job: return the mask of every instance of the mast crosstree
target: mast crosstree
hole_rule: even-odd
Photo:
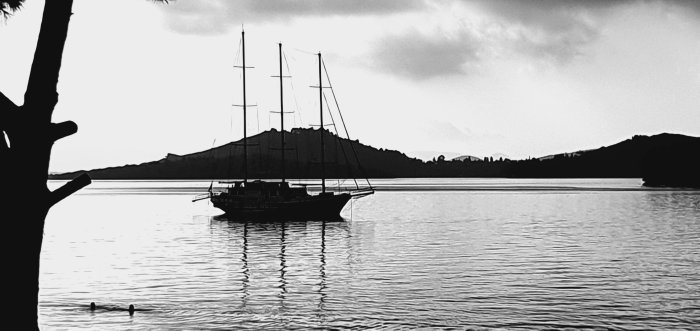
[[[241,105],[234,104],[234,106],[238,106],[242,107],[243,111],[243,177],[243,182],[247,184],[248,178],[248,162],[247,160],[248,156],[247,149],[248,145],[247,140],[247,107],[248,107],[246,95],[246,69],[252,69],[253,67],[246,67],[245,46],[245,31],[242,31],[241,34],[242,56],[242,66],[238,66],[234,65],[234,67],[242,69],[242,84],[243,100],[243,104]]]
[[[280,148],[279,148],[281,155],[281,181],[284,182],[286,181],[285,165],[285,151],[288,150],[286,147],[284,129],[284,114],[294,112],[284,112],[284,107],[283,79],[292,77],[283,75],[283,59],[282,44],[278,42],[279,50],[279,75],[274,75],[270,77],[279,78],[280,90],[280,111],[278,112],[272,111],[272,113],[280,113]]]

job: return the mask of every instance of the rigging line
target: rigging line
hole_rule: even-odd
[[[240,55],[242,46],[242,38],[239,38],[239,43],[238,48],[235,59],[234,64],[235,65],[237,64],[239,59],[240,59]]]
[[[262,160],[263,160],[261,141],[262,135],[260,129],[259,111],[260,107],[256,107],[257,126],[258,136],[257,134],[258,154],[258,160],[259,164],[263,164]]]
[[[214,151],[214,147],[216,143],[216,138],[214,138],[212,145],[211,151],[210,155],[214,161],[213,163],[212,161],[212,179],[210,183],[210,189],[213,185],[213,179],[216,172],[216,166],[217,162],[215,161],[216,159]]]
[[[269,111],[268,114],[267,125],[266,130],[271,130],[272,128],[271,122],[272,124],[271,118],[271,114]]]
[[[231,162],[233,151],[235,144],[232,136],[231,139],[230,145],[228,149],[228,156],[226,162],[226,167],[227,169],[225,175],[227,180],[231,177],[232,169],[232,162]],[[229,132],[233,132],[233,114],[234,113],[230,112],[230,123]]]
[[[336,140],[339,145],[340,143],[341,150],[345,159],[346,163],[348,167],[349,173],[355,183],[357,189],[359,190],[359,185],[352,172],[352,168],[348,157],[343,146],[342,141],[337,129],[336,123],[329,104],[325,93],[323,93],[323,97],[326,104],[326,107],[330,116],[336,135],[338,139]],[[337,150],[337,143],[336,145],[336,152]],[[336,154],[337,156],[337,151]]]
[[[296,109],[294,111],[299,113],[298,118],[299,116],[299,123],[303,122],[301,116],[301,109],[299,106],[295,91],[293,82],[293,78],[290,78],[289,82],[290,82],[291,87]],[[286,66],[288,75],[293,77],[289,66],[289,63],[286,57],[286,54],[283,49],[282,55],[283,54],[284,61]],[[295,127],[298,123],[296,121],[296,117],[297,116],[293,117],[295,121]]]
[[[292,49],[304,54],[316,56],[319,53],[316,51],[309,51],[294,47],[292,47]]]
[[[326,108],[331,119],[333,128],[337,136],[338,135],[340,138],[337,128],[333,115],[331,111],[330,105],[328,101],[325,93],[323,93],[323,97],[326,107]]]
[[[296,164],[295,162],[296,167],[297,179],[297,183],[301,182],[300,181],[300,178],[302,178],[301,171],[301,167],[299,159],[299,150],[298,146],[300,145],[298,143],[299,139],[293,135],[295,143],[294,144],[295,148],[294,149],[296,153]]]
[[[256,116],[257,128],[257,132],[260,133],[260,126],[259,113],[259,109],[260,108],[256,107]]]
[[[347,137],[359,168],[366,180],[371,190],[372,186],[364,169],[361,165],[359,159],[358,155],[355,148],[349,135],[348,130],[343,117],[333,88],[330,79],[324,60],[322,59],[323,68],[327,78],[328,83],[331,88],[331,91],[337,108]]]

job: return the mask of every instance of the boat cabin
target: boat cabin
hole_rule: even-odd
[[[270,182],[258,180],[245,182],[243,181],[237,181],[233,183],[234,185],[228,187],[228,194],[232,196],[237,195],[247,195],[276,196],[309,196],[304,187],[294,188],[290,187],[288,182]]]

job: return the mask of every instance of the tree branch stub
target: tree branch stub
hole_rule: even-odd
[[[67,122],[55,123],[51,123],[50,128],[50,139],[54,142],[58,140],[76,133],[78,128],[76,123],[72,121],[65,121]]]
[[[12,118],[14,114],[19,108],[13,101],[8,98],[0,91],[0,130],[4,130],[11,126]]]
[[[49,205],[52,206],[69,196],[91,183],[91,177],[86,173],[84,173],[79,176],[68,182],[59,188],[55,190],[50,193]]]

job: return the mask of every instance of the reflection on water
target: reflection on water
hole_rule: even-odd
[[[303,286],[303,282],[308,281],[316,285],[314,291],[318,296],[318,309],[322,314],[326,293],[326,230],[329,226],[334,229],[329,240],[342,241],[350,238],[348,223],[345,219],[341,218],[309,222],[290,221],[270,222],[255,222],[230,220],[224,215],[209,217],[209,224],[214,231],[227,231],[227,237],[240,238],[240,254],[241,272],[243,276],[241,284],[241,308],[245,309],[249,306],[254,310],[257,306],[256,298],[250,298],[250,292],[261,290],[257,288],[251,289],[251,274],[257,279],[273,279],[277,284],[279,304],[275,309],[285,309],[285,301],[289,293],[288,286],[292,288]],[[293,260],[288,261],[287,252],[287,234],[288,230],[293,237],[297,235],[306,238],[311,237],[310,242],[319,241],[319,246],[307,245],[298,258],[296,255]],[[302,261],[304,265],[314,264],[311,261],[315,256],[318,260],[318,273],[315,281],[309,278],[312,274],[307,274],[303,277],[297,277],[303,273],[297,268],[289,280],[287,276],[288,264],[297,265]],[[272,250],[274,243],[278,243],[278,253],[273,255]],[[277,269],[268,268],[277,262]],[[265,292],[262,296],[263,300],[268,299],[264,296],[270,293]],[[249,254],[249,244],[254,251]],[[237,240],[232,240],[228,243],[235,244]],[[249,267],[249,262],[253,258],[258,258],[251,262]],[[298,283],[290,283],[290,281],[301,281]],[[235,246],[228,252],[235,251]],[[267,305],[266,309],[272,308]],[[270,259],[274,257],[276,261]]]
[[[387,327],[505,329],[691,329],[700,324],[700,253],[700,191],[656,190],[622,190],[630,181],[589,180],[575,183],[600,189],[562,190],[408,190],[386,191],[354,202],[343,211],[344,219],[307,222],[235,222],[216,215],[220,212],[207,203],[191,204],[189,191],[174,193],[174,189],[157,189],[167,183],[127,182],[119,192],[119,183],[104,184],[95,194],[82,194],[57,205],[47,219],[41,266],[40,323],[47,329],[87,328],[98,329],[208,329],[383,328]],[[131,317],[123,312],[105,310],[90,312],[87,305],[94,300],[98,305],[142,308]],[[528,180],[514,184],[526,186],[571,186],[570,182]],[[407,186],[403,180],[386,181],[384,185]],[[484,187],[499,184],[483,180],[474,184]],[[207,187],[208,183],[186,184]]]
[[[349,264],[348,251],[351,221],[340,218],[308,222],[292,221],[268,222],[255,222],[230,220],[224,215],[208,217],[211,233],[229,238],[226,250],[231,254],[239,253],[240,271],[242,275],[240,283],[240,310],[250,314],[269,314],[278,315],[300,309],[309,309],[314,311],[313,315],[319,322],[326,318],[325,305],[328,295],[327,290],[327,259]],[[334,248],[332,252],[327,252],[327,244]],[[275,303],[270,298],[278,298]],[[291,304],[286,303],[291,300]]]

